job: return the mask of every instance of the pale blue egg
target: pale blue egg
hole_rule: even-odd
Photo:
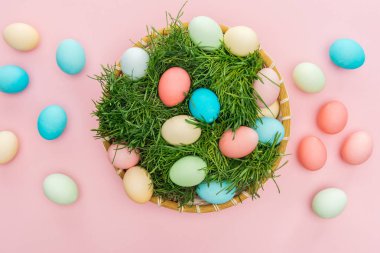
[[[75,40],[71,39],[66,39],[61,42],[58,47],[56,53],[56,61],[58,65],[62,71],[68,74],[73,75],[77,74],[81,72],[85,66],[86,58],[84,49],[80,43]]]
[[[349,69],[354,69],[358,68],[364,64],[365,60],[365,53],[363,49],[360,44],[355,41],[351,39],[338,39],[330,46],[329,53],[331,60],[338,66],[342,68]]]
[[[208,123],[211,123],[216,120],[220,112],[220,104],[218,98],[214,92],[206,88],[199,88],[192,93],[189,103],[189,108],[192,115],[194,117],[200,121]]]
[[[38,118],[38,130],[40,134],[44,139],[48,140],[52,140],[58,138],[64,131],[66,127],[67,123],[67,117],[66,113],[63,108],[57,105],[51,105],[46,107],[46,108],[42,110]]]
[[[11,94],[20,92],[22,91],[28,86],[29,82],[29,77],[26,71],[20,67],[19,66],[11,65],[0,66],[0,91],[2,92]]]
[[[231,189],[230,190],[231,183],[224,181],[222,183],[214,181],[212,181],[208,183],[207,182],[203,182],[197,186],[196,191],[199,197],[211,204],[221,204],[225,203],[229,201],[234,197],[236,190],[235,186]]]
[[[145,76],[146,74],[147,68],[148,70],[149,57],[148,53],[143,49],[138,47],[134,47],[127,49],[123,54],[120,61],[120,63],[121,69],[124,74],[128,76],[133,80],[136,80],[141,78]]]
[[[259,142],[265,144],[273,144],[276,138],[276,135],[278,135],[277,142],[274,144],[279,144],[282,140],[284,136],[285,132],[284,128],[281,122],[276,119],[267,117],[262,117],[264,118],[258,119],[256,121],[256,127],[254,128],[257,133],[259,137]]]

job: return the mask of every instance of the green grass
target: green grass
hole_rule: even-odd
[[[242,125],[249,126],[254,126],[259,110],[256,100],[260,99],[252,87],[252,82],[257,78],[257,72],[263,68],[263,60],[257,51],[249,56],[242,58],[231,55],[223,46],[217,51],[204,51],[198,48],[191,40],[188,33],[179,20],[181,13],[176,17],[168,16],[169,35],[160,35],[154,28],[150,29],[149,33],[156,36],[146,49],[149,54],[150,58],[147,74],[144,78],[133,81],[125,75],[115,76],[115,66],[104,66],[101,74],[94,77],[102,86],[103,94],[99,101],[95,102],[96,108],[94,115],[98,118],[99,126],[95,131],[98,138],[110,138],[112,142],[122,144],[128,143],[129,147],[138,148],[141,152],[141,165],[149,171],[154,185],[154,194],[163,198],[178,201],[181,205],[193,200],[195,192],[195,187],[186,188],[176,185],[169,180],[169,170],[176,160],[188,155],[197,155],[206,161],[208,174],[206,180],[230,181],[235,188],[239,191],[251,189],[253,195],[265,179],[275,177],[272,167],[280,155],[277,146],[259,144],[253,153],[241,159],[229,159],[221,154],[218,147],[218,140],[224,131],[231,128],[235,129]],[[190,115],[188,107],[189,95],[183,103],[171,108],[166,107],[159,99],[157,88],[160,77],[168,69],[175,66],[183,68],[190,74],[192,82],[190,93],[200,87],[209,88],[217,94],[221,105],[221,111],[218,119],[212,124],[199,123],[202,133],[201,137],[195,144],[178,147],[169,145],[161,138],[160,131],[162,124],[171,117],[182,114]]]

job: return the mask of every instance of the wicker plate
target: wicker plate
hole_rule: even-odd
[[[187,205],[179,207],[178,203],[170,200],[164,200],[159,197],[153,196],[150,201],[164,207],[180,211],[180,212],[203,213],[218,211],[229,207],[234,206],[252,196],[248,191],[244,191],[231,200],[223,204],[215,205],[217,204],[205,204],[196,202],[192,205]],[[260,49],[260,53],[264,61],[265,66],[273,69],[278,75],[280,80],[280,94],[278,99],[280,104],[280,114],[278,119],[282,122],[285,130],[285,135],[279,146],[280,154],[284,155],[290,134],[290,126],[291,118],[289,100],[287,92],[285,87],[284,82],[273,61],[263,49]],[[148,44],[151,38],[147,36],[133,46],[143,47]],[[122,178],[125,174],[125,170],[115,168],[117,174]],[[272,169],[275,170],[279,165],[282,157],[280,157],[275,163]],[[228,30],[228,26],[220,25],[220,26],[224,34]],[[161,29],[160,33],[164,35],[171,31],[166,29]],[[110,143],[104,140],[104,147],[108,150]],[[116,75],[121,75],[122,73],[119,67],[115,74]],[[188,23],[183,23],[184,27],[188,27]]]

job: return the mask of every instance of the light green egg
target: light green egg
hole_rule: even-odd
[[[321,69],[316,65],[312,63],[306,62],[302,63],[301,63],[296,66],[293,72],[293,78],[295,83],[299,89],[305,92],[310,93],[317,93],[324,89],[325,83],[325,76]]]
[[[211,51],[220,48],[222,41],[223,37],[223,33],[219,25],[212,19],[208,17],[204,16],[199,16],[192,19],[189,25],[188,29],[191,40],[202,49]]]
[[[322,218],[333,218],[337,216],[342,213],[346,206],[347,202],[347,196],[343,190],[336,188],[326,188],[315,195],[312,202],[312,208],[315,214]]]
[[[205,161],[199,157],[195,156],[186,156],[176,161],[171,168],[169,172],[169,176],[172,182],[180,186],[187,187],[195,186],[202,182],[205,178],[207,173],[206,174],[206,169],[207,165]]]
[[[75,181],[68,176],[60,173],[54,173],[56,174],[51,174],[46,177],[43,183],[43,188],[45,196],[54,203],[62,205],[66,205],[74,203],[78,197],[78,189]]]

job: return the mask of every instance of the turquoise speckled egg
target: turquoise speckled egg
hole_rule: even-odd
[[[274,144],[279,144],[282,140],[284,136],[285,132],[284,128],[281,122],[276,119],[268,117],[264,117],[260,119],[256,119],[256,125],[255,129],[259,137],[259,142],[265,144],[273,144],[276,138],[276,135],[278,135],[277,142]]]
[[[208,89],[204,88],[199,88],[192,93],[189,102],[189,108],[192,115],[194,117],[200,121],[208,123],[211,123],[216,120],[220,112],[220,104],[218,98],[214,92]]]
[[[148,66],[149,60],[149,56],[147,52],[143,49],[138,47],[132,47],[128,49],[123,53],[123,54],[120,61],[120,65],[123,73],[128,76],[133,80],[136,80],[141,78],[145,76]]]
[[[58,65],[62,71],[68,74],[73,75],[77,74],[81,72],[85,66],[86,58],[84,49],[80,43],[75,40],[71,39],[66,39],[61,42],[58,47],[56,53],[56,61]]]
[[[347,196],[343,190],[336,188],[326,188],[315,195],[312,201],[312,208],[315,214],[322,218],[333,218],[337,216],[345,209],[347,202]]]
[[[77,200],[78,196],[78,190],[77,185],[73,179],[66,175],[59,173],[54,173],[56,174],[51,174],[46,177],[43,183],[43,190],[46,197],[53,202],[57,204],[64,205],[72,204]]]
[[[12,94],[17,93],[22,91],[28,86],[29,82],[29,77],[26,71],[19,66],[11,65],[0,66],[0,91],[6,93]]]
[[[211,51],[220,48],[223,38],[223,33],[219,25],[212,19],[208,17],[204,16],[199,16],[192,19],[189,25],[188,29],[191,40],[202,49]]]
[[[186,156],[176,161],[170,169],[169,173],[169,177],[172,182],[180,186],[185,187],[189,187],[197,185],[202,182],[205,178],[207,173],[206,172],[207,165],[204,160],[197,156]]]
[[[38,130],[40,134],[44,139],[48,140],[52,140],[58,138],[64,131],[66,127],[67,123],[67,117],[66,113],[63,108],[57,105],[51,105],[42,110],[38,118]]]
[[[208,182],[203,182],[197,186],[196,191],[196,192],[199,196],[201,198],[211,204],[221,204],[225,203],[229,201],[234,197],[236,190],[235,186],[231,189],[227,188],[231,186],[231,183],[224,181],[222,183],[214,181],[211,182],[207,183]]]
[[[363,49],[360,44],[355,41],[351,39],[337,39],[330,47],[329,52],[330,58],[333,62],[333,63],[342,68],[347,69],[354,69],[358,68],[364,64],[365,60],[365,53]]]

